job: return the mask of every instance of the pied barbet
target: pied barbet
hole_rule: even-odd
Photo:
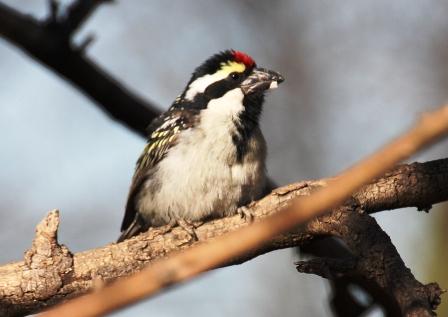
[[[260,198],[266,185],[266,175],[265,168],[266,148],[265,141],[259,126],[259,120],[266,91],[277,87],[284,79],[279,73],[258,67],[250,56],[240,51],[227,50],[211,57],[196,69],[182,94],[176,98],[170,109],[151,122],[148,128],[148,142],[137,162],[129,194],[121,230],[120,242],[152,227],[178,224],[190,230],[193,224],[206,219],[233,215],[242,210],[245,205]]]

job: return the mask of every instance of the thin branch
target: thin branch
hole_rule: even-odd
[[[424,114],[413,128],[372,155],[349,169],[335,179],[330,181],[328,186],[320,189],[311,195],[292,200],[282,211],[269,216],[265,219],[236,231],[217,238],[211,243],[205,243],[194,246],[187,252],[179,252],[165,259],[159,259],[143,270],[127,278],[122,279],[94,293],[76,299],[43,314],[42,316],[99,316],[157,293],[169,286],[191,279],[203,272],[223,265],[237,258],[261,248],[272,238],[293,229],[317,216],[322,215],[341,204],[354,192],[370,180],[383,174],[392,168],[395,164],[442,137],[448,132],[448,106],[444,106],[436,111]],[[432,314],[431,302],[427,301],[420,304],[417,308]]]
[[[0,35],[34,59],[68,81],[94,102],[113,119],[123,124],[142,136],[146,136],[146,127],[159,113],[157,107],[151,103],[145,101],[123,86],[115,79],[86,56],[82,50],[72,45],[65,29],[60,24],[42,23],[29,16],[22,14],[0,2]],[[70,21],[70,29],[76,29],[84,20],[102,1],[77,1],[70,7],[68,17],[63,21]]]
[[[48,22],[51,23],[57,23],[57,20],[59,12],[60,4],[58,0],[50,0],[48,1],[49,11],[50,13],[48,18]]]
[[[68,7],[66,12],[63,18],[59,22],[64,28],[68,35],[73,34],[89,17],[93,13],[97,7],[106,2],[112,2],[112,0],[78,0],[72,2]]]

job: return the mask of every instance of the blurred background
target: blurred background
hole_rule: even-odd
[[[262,123],[269,147],[268,171],[272,178],[281,184],[333,175],[370,153],[409,126],[420,113],[448,100],[448,1],[365,0],[329,1],[305,0],[261,1],[249,0],[145,1],[129,0],[101,6],[75,37],[79,41],[89,34],[95,34],[96,40],[89,48],[87,54],[132,90],[166,109],[183,88],[194,68],[213,53],[229,48],[247,51],[260,65],[280,71],[287,80],[267,98]],[[0,252],[0,263],[19,260],[32,241],[35,226],[53,207],[62,210],[59,240],[75,252],[101,246],[117,239],[134,164],[144,145],[144,140],[109,118],[74,88],[6,42],[0,40],[0,69],[4,79],[0,81]],[[190,283],[113,315],[116,316],[286,316],[331,316],[327,300],[329,289],[325,281],[319,277],[296,273],[293,263],[299,256],[292,250],[282,250],[262,256],[242,265],[213,271]],[[405,262],[422,283],[438,280],[443,289],[448,286],[446,267],[448,256],[448,206],[438,205],[428,214],[409,209],[382,212],[374,216],[390,236]],[[38,18],[47,17],[47,3],[43,0],[1,0],[6,4]],[[421,161],[446,157],[448,153],[446,141],[411,159]],[[446,302],[439,310],[441,317],[448,314]],[[367,316],[382,316],[377,309]]]

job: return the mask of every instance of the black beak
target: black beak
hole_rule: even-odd
[[[284,79],[282,75],[274,71],[269,70],[261,68],[255,68],[252,72],[241,84],[241,88],[244,94],[247,95],[257,93],[262,93],[267,90],[277,88],[278,84],[284,81]]]

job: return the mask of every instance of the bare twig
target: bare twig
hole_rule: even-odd
[[[63,18],[59,22],[69,36],[75,32],[88,18],[95,10],[98,6],[108,1],[110,2],[113,0],[78,0],[72,2],[68,7],[66,12]]]
[[[48,2],[50,14],[49,13],[48,22],[51,23],[57,23],[57,20],[59,12],[60,4],[58,0],[49,0]]]
[[[366,159],[343,173],[335,179],[330,181],[328,186],[318,190],[311,195],[294,200],[280,212],[270,216],[266,219],[247,227],[242,228],[237,231],[215,239],[212,243],[200,244],[185,252],[178,253],[169,258],[154,262],[151,266],[132,276],[118,281],[97,292],[76,299],[41,315],[44,316],[99,316],[159,292],[163,289],[176,283],[190,279],[204,271],[220,266],[241,255],[262,246],[270,238],[292,229],[298,225],[312,219],[339,205],[365,183],[389,170],[397,163],[446,134],[448,130],[448,106],[445,106],[431,113],[424,114],[416,125],[406,133]],[[423,309],[433,313],[429,302]]]
[[[146,127],[159,113],[157,107],[137,96],[97,65],[84,54],[85,43],[79,48],[73,46],[70,40],[70,35],[93,11],[97,6],[107,0],[90,0],[86,1],[76,1],[69,7],[67,15],[60,22],[55,11],[51,14],[58,23],[50,22],[42,23],[29,16],[21,14],[12,8],[0,3],[0,35],[7,40],[21,49],[31,57],[68,81],[93,101],[115,120],[125,125],[138,134],[146,136]]]

